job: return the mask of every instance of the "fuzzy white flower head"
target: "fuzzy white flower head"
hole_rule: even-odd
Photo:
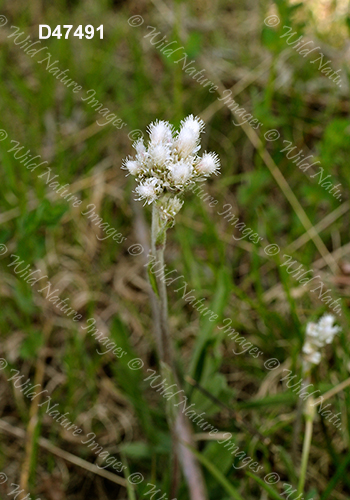
[[[194,131],[185,129],[181,130],[175,144],[178,153],[181,158],[186,158],[191,155],[195,154],[198,149],[198,138]]]
[[[306,361],[313,364],[318,364],[321,359],[320,349],[326,345],[332,343],[335,336],[342,329],[338,326],[334,326],[335,317],[330,314],[326,314],[316,323],[311,322],[307,324],[306,331],[306,338],[302,350],[305,355]]]
[[[204,128],[204,122],[199,118],[191,115],[182,121],[179,132],[175,136],[172,125],[165,121],[155,121],[149,125],[148,130],[150,139],[148,144],[144,144],[143,139],[137,140],[133,145],[136,151],[135,158],[128,158],[123,164],[123,168],[136,177],[138,185],[135,190],[139,200],[143,200],[149,204],[156,202],[163,218],[172,220],[181,207],[183,202],[175,195],[181,195],[197,181],[203,180],[210,175],[218,173],[219,167],[219,160],[216,154],[206,152],[201,159],[198,153],[200,146],[200,136]]]
[[[137,161],[129,160],[125,163],[126,170],[127,169],[131,175],[135,176],[139,174],[141,172],[142,168],[141,164]]]
[[[318,336],[318,327],[317,323],[309,322],[306,327],[306,333],[308,336],[317,338]]]
[[[204,126],[204,122],[197,117],[195,118],[191,115],[181,122],[182,126],[175,142],[175,147],[178,153],[181,158],[186,158],[190,156],[195,154],[199,149],[199,138]]]
[[[308,354],[312,354],[314,351],[314,347],[310,342],[306,341],[305,342],[303,346],[303,350],[302,348],[303,353]]]
[[[220,162],[218,156],[214,153],[204,153],[198,164],[196,166],[196,170],[200,175],[207,176],[218,173],[220,168]]]
[[[334,316],[330,314],[325,314],[319,321],[319,330],[321,339],[327,344],[332,343],[334,337],[337,333],[341,331],[341,328],[338,326],[334,326],[333,324],[335,320]]]
[[[145,181],[135,188],[135,192],[139,195],[139,200],[145,200],[145,203],[149,204],[154,202],[158,198],[160,193],[162,192],[162,188],[157,178],[150,178]]]
[[[185,185],[190,179],[192,174],[192,167],[190,163],[184,161],[180,161],[170,166],[171,177],[176,187],[180,187]]]
[[[166,163],[170,158],[170,150],[168,146],[163,144],[157,144],[157,145],[151,148],[150,147],[149,154],[150,160],[153,162],[154,166],[162,166],[166,164]]]
[[[312,352],[309,357],[310,364],[311,363],[316,365],[320,363],[321,359],[321,354],[318,352]]]
[[[157,121],[150,124],[148,129],[151,143],[153,145],[164,143],[170,143],[172,140],[172,130],[171,126],[169,122],[163,121]]]
[[[136,150],[137,155],[137,159],[141,162],[147,157],[147,151],[142,138],[141,138],[133,144],[133,146]]]
[[[199,117],[195,117],[192,115],[190,115],[181,121],[181,126],[182,124],[181,130],[189,130],[193,131],[197,136],[199,140],[199,136],[204,130],[204,122]]]

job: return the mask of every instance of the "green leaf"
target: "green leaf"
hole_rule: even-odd
[[[185,47],[185,51],[188,55],[189,59],[194,58],[199,55],[200,52],[202,47],[203,34],[199,32],[195,31],[193,31],[190,35],[188,39]]]
[[[131,500],[136,500],[136,496],[134,490],[130,481],[126,481],[126,487],[128,495],[128,499]],[[122,460],[126,467],[125,472],[125,477],[129,477],[130,473],[129,465],[128,464],[125,454],[122,452],[121,451],[121,456]]]
[[[277,500],[283,500],[281,496],[272,488],[256,475],[247,471],[246,474],[247,475],[257,482],[259,485],[267,491],[272,499]]]
[[[244,500],[238,491],[227,479],[220,471],[220,470],[198,451],[190,446],[186,445],[192,452],[197,458],[218,481],[221,485],[227,492],[230,496],[236,500]]]
[[[154,292],[157,296],[159,299],[159,293],[155,276],[152,272],[151,269],[151,262],[150,262],[147,267],[147,270],[150,283],[152,288]]]
[[[350,33],[350,16],[347,16],[345,20],[347,27],[349,31],[349,35]]]
[[[350,451],[338,467],[336,471],[331,480],[330,480],[326,489],[322,495],[320,500],[327,500],[330,496],[331,493],[343,476],[346,471],[347,468],[350,463]]]
[[[281,41],[279,36],[275,29],[266,27],[267,26],[263,26],[262,33],[262,41],[263,45],[273,52],[278,52],[280,49]]]
[[[232,462],[232,456],[231,451],[226,448],[220,444],[216,441],[208,443],[203,453],[210,463],[211,463],[215,466],[224,474],[228,472],[231,466]]]
[[[139,441],[140,442],[135,442],[129,443],[125,445],[121,445],[120,448],[125,456],[127,456],[132,459],[143,459],[147,460],[151,458],[152,454],[152,451],[150,446],[143,442]]]
[[[191,363],[190,370],[190,374],[195,380],[199,381],[206,361],[207,351],[208,346],[215,343],[216,336],[212,335],[216,322],[209,321],[206,316],[201,322],[201,326],[200,335],[198,336]],[[226,268],[222,267],[218,271],[217,283],[214,297],[209,307],[219,318],[221,317],[231,291],[231,283],[228,271]]]
[[[37,330],[33,330],[28,333],[28,336],[24,340],[20,348],[20,354],[23,359],[34,359],[38,354],[39,349],[43,344],[43,337],[41,332]]]

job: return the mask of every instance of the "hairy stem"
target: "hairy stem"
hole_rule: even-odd
[[[180,388],[179,382],[176,372],[168,324],[168,308],[166,287],[164,271],[164,253],[166,242],[166,227],[160,217],[157,207],[153,204],[152,219],[152,239],[151,243],[152,253],[157,264],[157,271],[155,275],[158,293],[156,300],[158,310],[156,315],[159,319],[160,323],[158,330],[158,347],[160,359],[171,371],[178,387]],[[168,418],[169,425],[171,430],[178,456],[183,472],[186,481],[188,485],[191,500],[207,500],[205,484],[203,476],[197,460],[193,454],[183,442],[193,447],[195,446],[190,423],[187,417],[177,409],[176,414],[174,419]]]
[[[158,211],[155,205],[153,205],[152,218],[152,238],[151,242],[152,248],[152,253],[156,261],[160,268],[157,272],[156,276],[156,280],[159,297],[158,303],[159,305],[160,329],[159,349],[161,360],[172,367],[173,359],[171,349],[171,344],[168,326],[168,308],[166,288],[164,277],[164,253],[166,241],[166,234],[165,229],[161,227],[161,223]]]
[[[306,415],[306,424],[304,440],[303,447],[302,455],[302,459],[300,473],[297,495],[299,495],[303,493],[306,476],[308,461],[309,453],[311,444],[313,429],[313,416],[309,415]],[[309,399],[313,399],[312,397]]]
[[[312,438],[313,428],[313,423],[315,411],[313,401],[314,403],[314,399],[311,395],[306,401],[304,413],[306,421],[301,463],[299,481],[297,493],[299,495],[303,494],[306,475],[309,455]],[[304,378],[307,385],[310,381],[310,377],[311,367],[305,362],[303,368]]]

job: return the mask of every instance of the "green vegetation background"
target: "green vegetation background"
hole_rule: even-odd
[[[279,266],[285,254],[320,274],[336,298],[342,297],[341,333],[327,351],[313,382],[323,393],[348,378],[350,366],[348,332],[349,261],[347,256],[349,228],[348,196],[350,143],[348,66],[346,60],[350,17],[336,2],[330,5],[325,21],[312,3],[261,2],[194,2],[65,1],[47,2],[36,0],[32,2],[3,2],[0,11],[10,22],[0,29],[0,128],[7,130],[8,138],[0,143],[0,241],[34,268],[41,269],[86,320],[100,317],[112,339],[129,353],[119,360],[112,354],[97,355],[97,342],[76,324],[58,312],[37,292],[11,271],[9,253],[1,258],[0,355],[10,363],[1,376],[1,418],[24,430],[28,424],[30,403],[6,381],[12,367],[34,380],[39,358],[45,360],[45,383],[62,413],[68,412],[71,420],[97,435],[96,440],[118,458],[121,453],[131,472],[141,471],[146,480],[135,488],[137,498],[142,498],[150,481],[168,495],[171,482],[171,440],[165,417],[165,400],[144,382],[148,368],[158,369],[143,259],[128,255],[128,246],[139,241],[138,212],[132,202],[134,183],[120,168],[122,159],[132,152],[129,131],[145,129],[155,119],[166,119],[178,126],[182,118],[191,113],[203,116],[207,124],[202,148],[219,153],[223,172],[205,187],[219,203],[213,208],[190,193],[173,229],[168,232],[167,265],[185,276],[191,290],[219,315],[217,324],[206,321],[169,286],[170,325],[181,373],[195,378],[203,387],[276,445],[279,453],[270,450],[220,405],[187,384],[189,400],[222,432],[231,432],[237,445],[264,467],[264,475],[273,470],[282,476],[273,496],[243,469],[233,469],[231,453],[215,441],[199,440],[199,453],[219,470],[219,476],[204,468],[210,499],[230,499],[225,478],[242,498],[280,498],[283,482],[296,485],[303,432],[298,435],[298,459],[294,464],[291,455],[298,396],[279,382],[283,371],[266,371],[264,361],[273,357],[300,376],[300,353],[306,323],[328,310],[315,294],[310,294]],[[30,467],[30,492],[45,499],[126,498],[126,489],[55,457],[38,446],[39,436],[93,464],[95,454],[40,411]],[[330,222],[317,227],[323,242],[340,266],[335,275],[322,261],[318,248],[310,238],[293,250],[288,247],[307,232],[285,195],[242,128],[234,126],[229,108],[217,106],[219,94],[212,94],[189,77],[181,67],[150,44],[147,26],[152,26],[186,52],[198,70],[205,68],[207,77],[223,89],[245,80],[235,99],[263,124],[257,132],[314,226],[331,214]],[[347,389],[330,400],[334,413],[342,412],[341,432],[320,416],[316,419],[305,498],[342,500],[349,497],[349,393]],[[42,41],[62,70],[69,68],[69,76],[86,90],[95,89],[95,97],[128,125],[119,130],[110,125],[96,126],[99,115],[87,103],[51,75],[37,57],[30,58],[7,37],[13,24],[37,41],[39,24],[104,25],[104,39],[52,38]],[[83,205],[75,210],[9,153],[11,139],[47,160],[53,173],[83,200]],[[335,70],[342,68],[341,90],[281,39],[284,24],[322,47]],[[283,140],[289,140],[319,161],[327,175],[342,185],[343,201],[339,202],[285,157]],[[18,483],[24,456],[24,442],[1,432],[0,468]],[[97,228],[80,212],[90,203],[94,203],[100,216],[128,238],[120,245],[111,239],[97,241]],[[235,345],[218,327],[225,318],[265,354],[256,359],[246,354],[233,356]],[[227,203],[245,225],[265,238],[260,244],[233,240],[241,235],[219,213]],[[146,363],[142,371],[131,371],[126,363],[137,356]],[[278,243],[281,253],[269,258],[262,250],[269,243]],[[269,29],[263,19],[276,12],[282,23]],[[274,142],[266,142],[263,133],[276,128],[282,136]],[[127,22],[131,15],[142,15],[144,25],[132,28]],[[186,485],[181,481],[177,499],[188,499]],[[150,222],[150,210],[145,207],[146,222]]]

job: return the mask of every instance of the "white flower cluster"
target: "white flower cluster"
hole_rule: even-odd
[[[218,157],[215,153],[204,153],[201,158],[197,154],[200,148],[200,136],[204,128],[204,121],[191,115],[182,121],[180,129],[177,133],[167,121],[157,121],[150,124],[148,130],[150,139],[147,149],[142,138],[132,145],[136,150],[135,158],[129,158],[124,161],[123,168],[136,178],[138,185],[135,190],[139,200],[143,200],[149,204],[159,200],[161,214],[165,217],[174,217],[184,203],[175,195],[182,193],[196,181],[218,173],[220,165]]]
[[[342,328],[333,325],[335,320],[334,316],[330,314],[326,314],[316,323],[311,322],[307,324],[305,342],[302,350],[306,361],[313,364],[319,364],[321,357],[319,350],[327,344],[332,343],[334,337]]]

